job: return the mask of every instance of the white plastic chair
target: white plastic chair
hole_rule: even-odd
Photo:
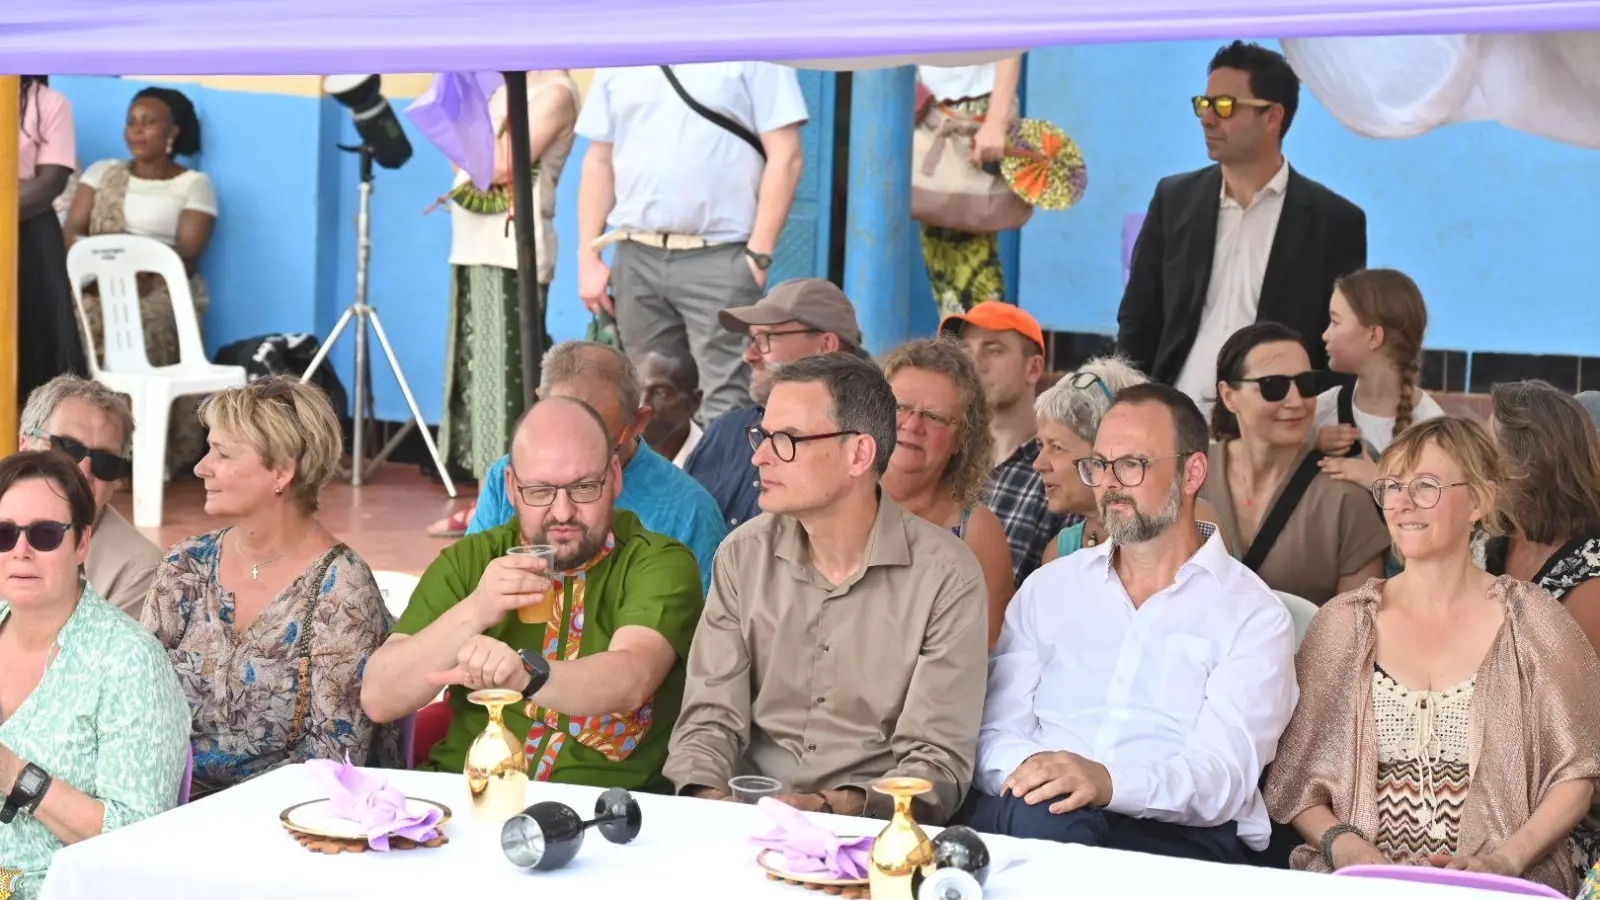
[[[388,610],[393,618],[398,619],[407,607],[412,594],[420,581],[419,576],[391,571],[374,571],[374,577]]]
[[[79,317],[88,340],[86,355],[92,378],[129,397],[136,427],[133,460],[133,506],[135,526],[156,528],[162,524],[167,431],[171,407],[176,398],[244,386],[248,379],[243,367],[214,365],[206,358],[184,264],[174,249],[154,239],[129,235],[102,235],[79,239],[68,253],[67,265]],[[171,297],[181,360],[174,365],[152,366],[147,359],[136,276],[141,272],[152,272],[164,278]],[[82,288],[91,278],[98,284],[103,334],[91,335],[83,305]],[[104,366],[97,361],[96,346],[104,344]]]
[[[1301,597],[1280,591],[1274,592],[1290,614],[1295,627],[1297,647],[1304,638],[1312,620],[1318,611],[1318,607],[1310,601]]]

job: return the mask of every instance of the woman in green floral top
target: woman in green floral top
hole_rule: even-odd
[[[200,414],[209,431],[209,453],[194,469],[206,487],[206,513],[237,524],[175,544],[157,570],[141,619],[166,649],[194,714],[194,768],[192,797],[199,798],[278,767],[312,759],[349,760],[358,765],[399,765],[399,731],[375,726],[359,707],[360,681],[367,658],[386,638],[391,621],[369,567],[315,518],[319,489],[331,478],[343,447],[338,422],[321,389],[295,379],[272,378],[210,396]]]
[[[188,753],[189,714],[181,690],[161,648],[140,626],[100,596],[81,579],[95,511],[88,483],[67,458],[52,451],[19,453],[0,462],[0,598],[0,797],[8,798],[0,812],[0,897],[36,898],[57,849],[173,808]]]

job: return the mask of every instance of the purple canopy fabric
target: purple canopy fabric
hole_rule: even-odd
[[[8,0],[0,5],[0,71],[54,74],[325,74],[331,72],[464,72],[636,65],[727,60],[793,60],[905,55],[1131,41],[1586,30],[1600,28],[1600,0],[1197,0],[989,0],[978,15],[968,0],[447,0]]]
[[[495,124],[491,119],[488,102],[490,97],[505,81],[499,72],[451,73],[437,74],[430,88],[407,107],[404,112],[422,134],[455,165],[468,173],[476,187],[487,190],[492,184],[495,157]]]

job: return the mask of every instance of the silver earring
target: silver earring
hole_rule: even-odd
[[[276,487],[274,493],[280,496],[284,493],[284,488],[280,486]]]

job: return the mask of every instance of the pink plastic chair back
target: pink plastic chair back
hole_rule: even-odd
[[[1563,894],[1546,885],[1522,879],[1485,873],[1420,866],[1393,866],[1353,866],[1338,870],[1336,874],[1340,876],[1370,878],[1426,883],[1537,897],[1564,898]]]
[[[178,799],[178,805],[186,805],[190,798],[194,760],[193,749],[191,744],[188,754],[185,768],[180,785]]]

